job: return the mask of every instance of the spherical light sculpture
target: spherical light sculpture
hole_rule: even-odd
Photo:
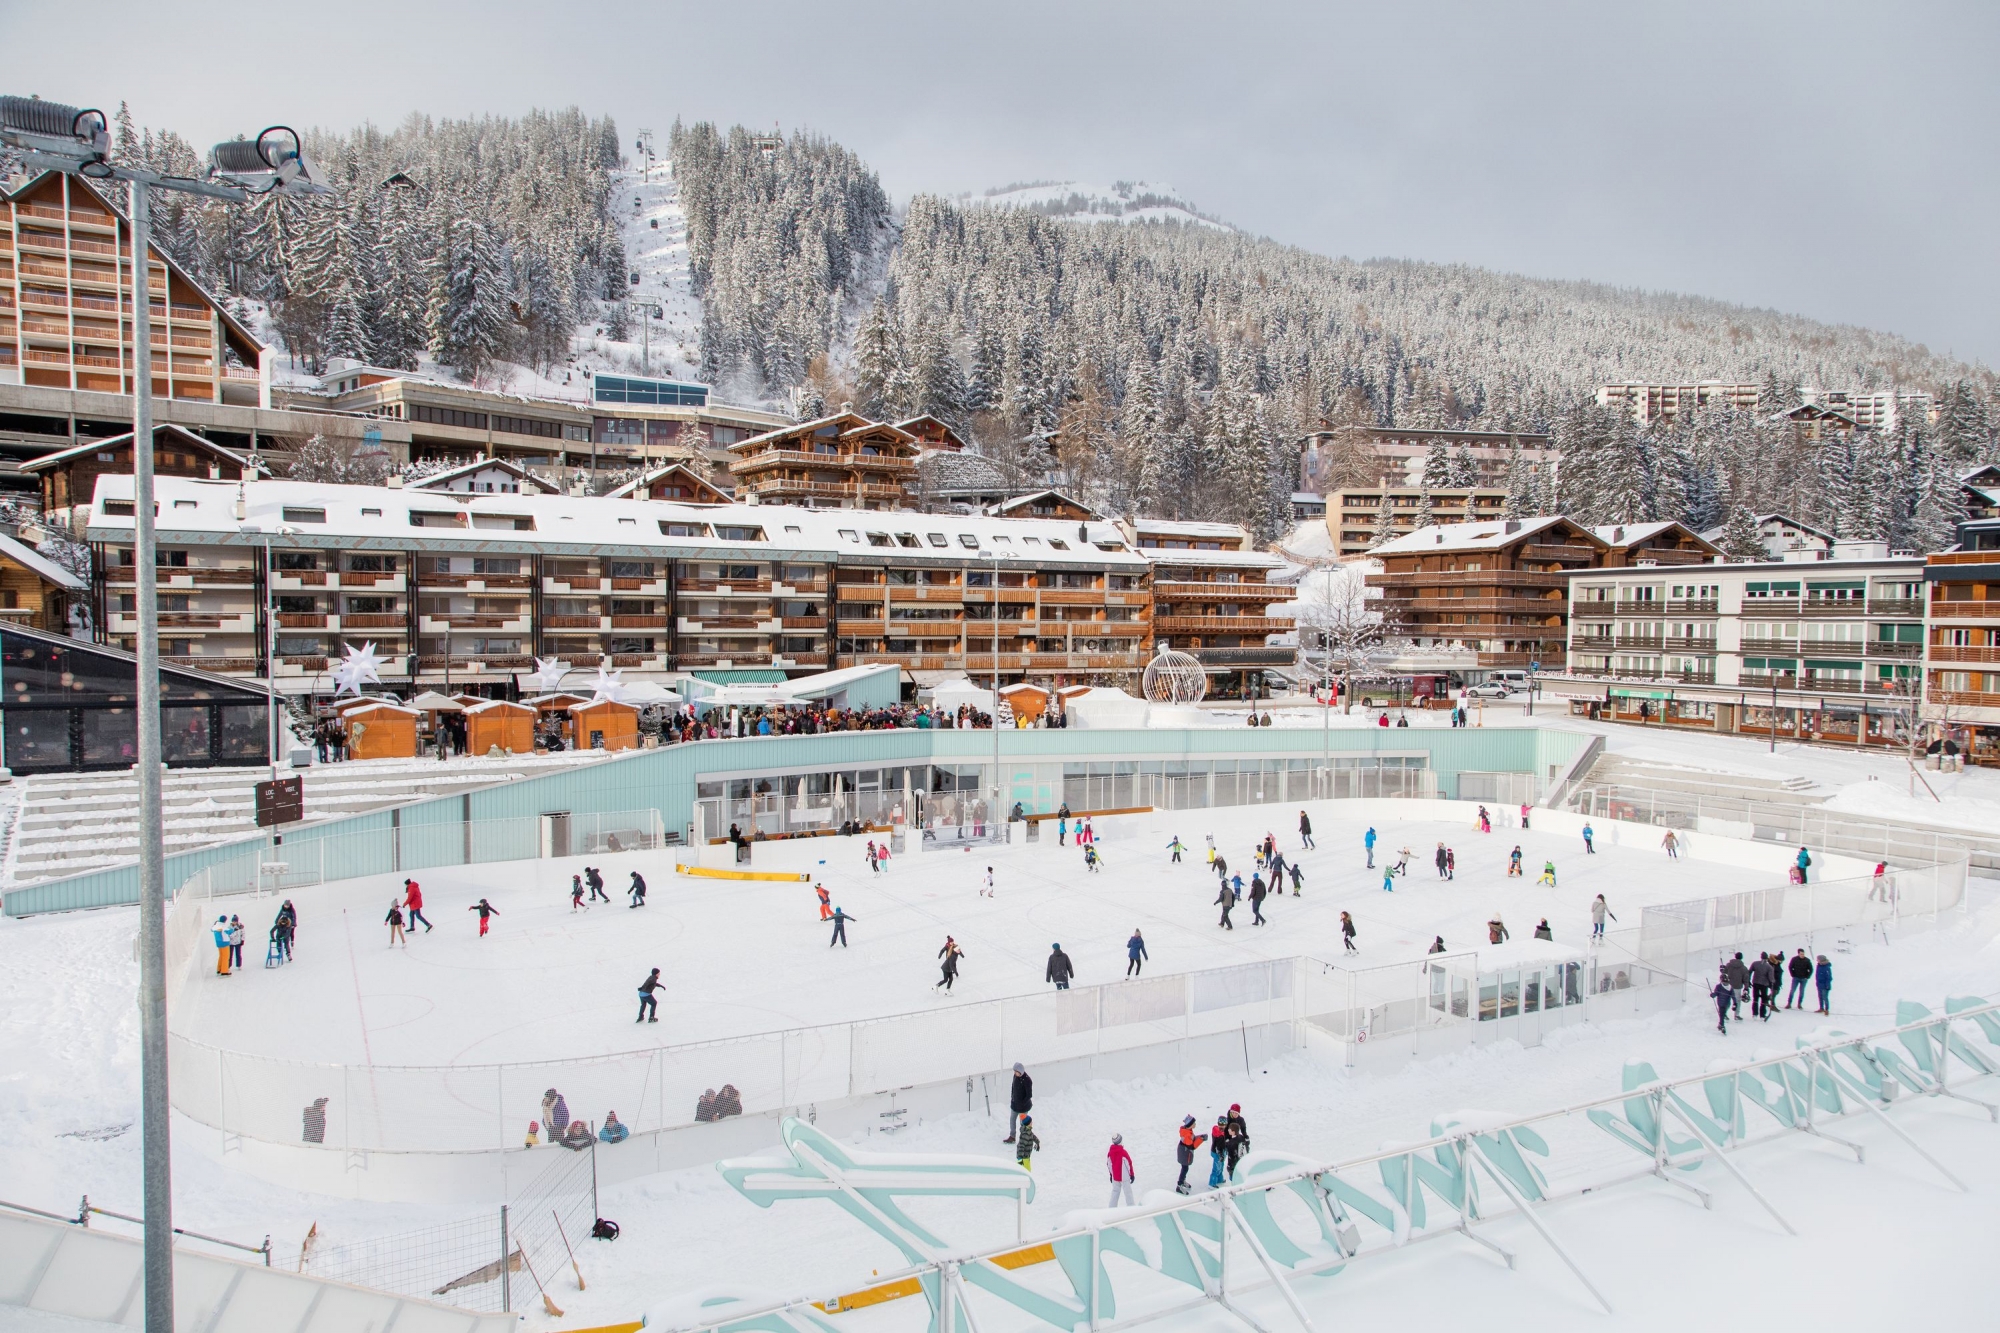
[[[1206,694],[1208,686],[1206,674],[1199,661],[1187,653],[1171,650],[1161,650],[1144,668],[1142,683],[1143,696],[1150,702],[1170,704],[1190,704],[1199,702]]]

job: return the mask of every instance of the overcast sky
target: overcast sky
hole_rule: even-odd
[[[0,2],[0,90],[112,108],[124,98],[143,124],[171,126],[200,145],[275,121],[342,127],[573,104],[615,116],[624,137],[683,118],[820,130],[859,152],[899,201],[921,190],[955,193],[1033,179],[1169,182],[1209,213],[1310,250],[1356,257],[1401,256],[1695,293],[1886,330],[2000,367],[1999,3],[1673,3],[1176,5],[1171,3],[755,4],[348,3],[332,6]]]

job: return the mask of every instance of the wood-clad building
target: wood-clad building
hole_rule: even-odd
[[[672,502],[685,505],[722,505],[732,502],[729,494],[701,476],[685,463],[677,462],[653,470],[607,493],[607,498],[640,498]]]
[[[43,514],[62,522],[78,526],[77,507],[90,504],[100,475],[132,476],[134,470],[133,433],[129,433],[83,444],[38,458],[24,465],[22,471],[40,479]],[[154,428],[154,467],[156,476],[240,481],[254,474],[247,458],[177,425],[163,424]]]
[[[893,424],[872,421],[851,411],[765,433],[730,446],[739,498],[759,503],[862,509],[894,509],[911,505],[920,446],[917,437]]]
[[[1279,556],[1256,551],[1249,532],[1233,524],[1138,519],[1131,524],[1136,546],[1153,564],[1153,624],[1156,648],[1186,651],[1202,664],[1218,697],[1238,696],[1265,670],[1292,666],[1297,656],[1294,647],[1268,644],[1269,636],[1292,633],[1295,620],[1270,614],[1270,606],[1292,602],[1295,588],[1270,582],[1270,575],[1285,563]]]

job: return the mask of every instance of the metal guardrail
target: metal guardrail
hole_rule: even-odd
[[[145,1219],[95,1206],[83,1195],[76,1215],[66,1215],[1,1200],[0,1207],[12,1211],[87,1228],[91,1216],[101,1216],[143,1226]],[[174,1226],[173,1234],[261,1256],[266,1267],[271,1267],[271,1239],[267,1233],[261,1245],[252,1246]]]

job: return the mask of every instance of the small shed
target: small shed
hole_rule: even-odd
[[[347,739],[347,751],[350,758],[360,760],[387,758],[414,758],[418,753],[417,723],[421,713],[392,703],[374,702],[346,709],[341,716]]]
[[[607,698],[572,705],[568,710],[572,721],[575,748],[619,750],[637,747],[639,710],[630,705]]]
[[[1001,687],[1000,695],[1006,701],[1017,720],[1032,724],[1047,710],[1052,696],[1048,689],[1025,682]]]
[[[472,755],[483,755],[496,747],[505,753],[528,754],[534,749],[536,710],[530,705],[503,701],[488,701],[465,708],[464,713],[467,732],[466,751]]]

